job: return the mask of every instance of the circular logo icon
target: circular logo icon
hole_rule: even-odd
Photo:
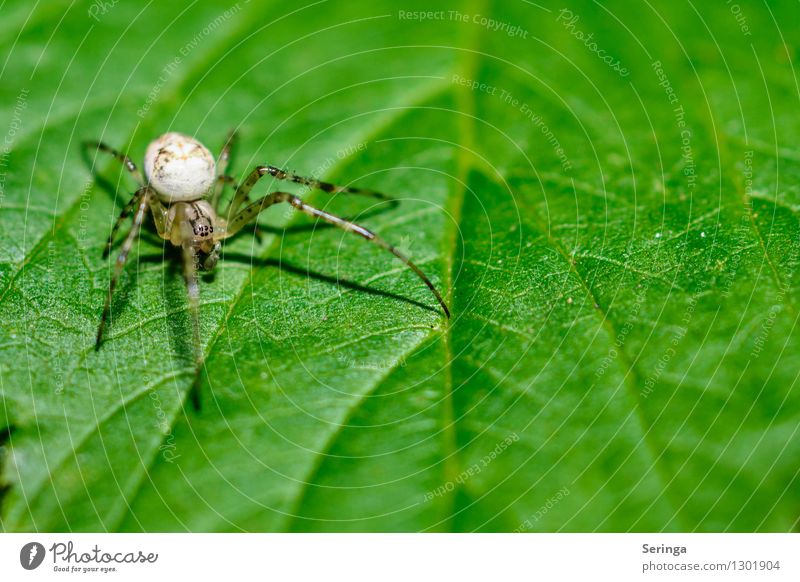
[[[45,557],[45,549],[43,545],[37,542],[30,542],[23,546],[20,552],[20,562],[23,568],[27,570],[32,570],[41,565]]]

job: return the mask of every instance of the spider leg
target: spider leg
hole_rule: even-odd
[[[131,229],[123,243],[115,263],[100,323],[97,332],[95,349],[99,349],[106,321],[110,311],[112,297],[119,277],[127,260],[128,255],[133,244],[139,234],[149,202],[150,192],[146,186],[139,190],[135,196],[139,198],[138,205],[135,212]]]
[[[310,177],[303,177],[286,171],[273,166],[266,166],[265,170],[260,170],[279,180],[286,180],[320,190],[327,193],[334,194],[344,193],[376,198],[381,200],[394,201],[394,198],[380,192],[368,189],[352,187],[340,186]]]
[[[238,138],[237,134],[235,130],[230,130],[226,139],[226,141],[221,150],[217,162],[217,170],[220,175],[224,175],[230,160],[230,154],[232,149]]]
[[[219,211],[219,205],[226,185],[229,184],[235,189],[237,188],[237,184],[234,178],[230,176],[221,174],[217,177],[213,193],[209,201],[212,207],[217,211]]]
[[[229,184],[235,189],[238,187],[236,181],[232,176],[226,175],[219,175],[217,179],[218,184]]]
[[[195,367],[195,378],[190,391],[190,398],[195,409],[199,410],[201,406],[200,393],[200,377],[203,360],[200,338],[199,307],[198,256],[192,242],[185,242],[182,246],[183,253],[184,279],[186,284],[192,328],[193,352]]]
[[[110,154],[123,164],[126,168],[133,176],[138,183],[143,186],[144,182],[143,177],[134,163],[129,157],[103,142],[97,141],[84,141],[84,147],[91,148]]]
[[[149,198],[149,205],[153,215],[155,226],[160,237],[165,238],[167,215],[167,211],[165,207],[149,187],[145,187],[136,191],[128,203],[123,209],[116,221],[108,238],[101,257],[106,258],[110,252],[113,245],[114,238],[122,223],[136,205],[139,197],[146,190],[150,190],[152,195]]]
[[[144,194],[145,188],[141,188],[135,192],[130,200],[123,209],[114,224],[103,251],[102,258],[106,258],[110,252],[116,235],[122,223],[128,216],[137,204],[139,202],[139,198]]]
[[[246,224],[255,218],[259,213],[273,205],[284,202],[288,203],[295,208],[308,215],[323,220],[344,230],[358,235],[389,252],[394,255],[410,268],[421,279],[434,295],[448,318],[450,317],[450,312],[440,293],[422,270],[418,267],[406,256],[378,235],[362,226],[309,205],[296,196],[286,192],[274,192],[247,206],[228,223],[228,227],[222,238],[226,238],[235,234]]]
[[[233,184],[235,188],[235,180],[225,175],[230,160],[231,152],[233,146],[237,140],[237,135],[235,130],[231,130],[229,133],[217,159],[216,167],[218,174],[218,181],[216,185],[210,202],[213,208],[216,210],[226,184]]]
[[[216,179],[220,182],[224,182],[231,185],[235,190],[238,186],[234,178],[228,175],[221,175]],[[264,232],[257,224],[253,231],[259,243],[263,240]],[[212,201],[212,206],[216,210],[220,210],[217,208],[218,204],[218,200],[215,205]],[[248,203],[252,202],[248,197],[246,200]]]
[[[159,199],[155,192],[150,188],[151,195],[149,198],[149,204],[157,231],[159,236],[164,239],[169,239],[169,233],[167,233],[168,211],[167,207]]]
[[[278,180],[285,180],[304,185],[331,194],[352,194],[380,199],[385,201],[396,202],[394,198],[379,192],[367,189],[339,186],[312,178],[299,176],[290,172],[285,171],[273,166],[257,166],[237,189],[233,199],[226,213],[228,217],[235,215],[241,205],[248,200],[249,192],[259,179],[265,175],[269,175]]]

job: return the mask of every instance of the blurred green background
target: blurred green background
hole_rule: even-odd
[[[109,2],[5,2],[0,9],[0,140],[0,525],[13,531],[793,531],[800,516],[798,366],[799,151],[796,2],[564,2],[343,2]],[[174,254],[150,234],[142,238],[119,285],[106,344],[95,352],[94,339],[111,267],[100,255],[103,241],[135,185],[113,160],[81,150],[80,140],[100,138],[129,152],[138,163],[148,142],[168,129],[193,134],[217,152],[230,128],[241,135],[230,172],[238,180],[260,162],[384,191],[402,201],[397,207],[312,193],[302,194],[328,211],[355,217],[410,254],[444,291],[455,316],[447,322],[417,279],[388,255],[358,239],[276,207],[227,245],[220,267],[202,283],[203,410],[182,406],[194,378],[185,294]]]

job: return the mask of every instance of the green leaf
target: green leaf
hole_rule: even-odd
[[[223,7],[210,3],[4,5],[0,37],[5,49],[0,105],[6,133],[0,164],[0,439],[1,522],[3,531],[345,531],[791,531],[798,524],[798,359],[800,159],[795,50],[794,4],[740,3],[744,22],[724,3],[698,7],[679,0],[631,11],[627,3],[572,2],[565,11],[525,2],[448,5],[320,2],[296,7],[254,0]],[[446,321],[428,290],[398,260],[358,238],[275,207],[227,245],[217,271],[202,280],[203,409],[184,406],[194,376],[187,305],[177,256],[149,232],[135,248],[115,296],[107,340],[97,352],[93,343],[113,260],[101,260],[102,243],[135,185],[115,161],[82,153],[80,140],[100,138],[141,158],[148,141],[168,130],[184,131],[218,149],[230,127],[241,133],[231,173],[239,180],[259,162],[385,191],[401,199],[398,207],[304,192],[309,202],[357,220],[406,250],[445,293],[454,317]]]

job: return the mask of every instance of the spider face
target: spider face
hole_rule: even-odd
[[[184,202],[199,200],[208,195],[216,179],[216,166],[214,158],[208,149],[193,137],[171,131],[161,136],[149,144],[145,154],[144,165],[145,174],[150,185],[157,193],[159,198],[165,203]]]
[[[175,245],[180,246],[189,240],[197,250],[208,253],[214,244],[215,225],[218,229],[224,222],[219,220],[212,205],[207,200],[197,200],[188,202],[177,202],[169,206],[166,213],[165,233],[169,236],[165,236]]]

